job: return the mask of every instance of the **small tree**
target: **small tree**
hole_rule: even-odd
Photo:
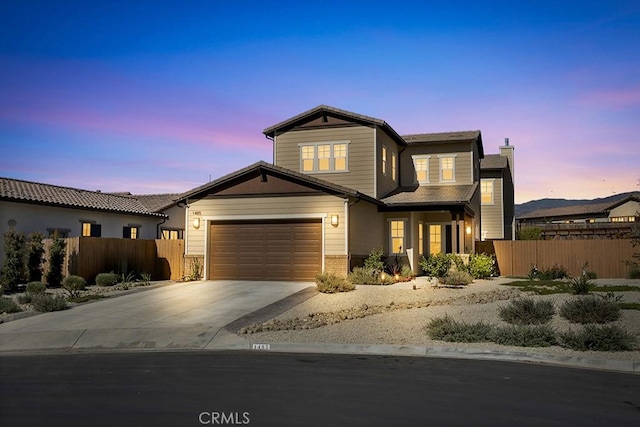
[[[26,244],[27,271],[28,275],[28,281],[30,282],[42,280],[42,264],[44,260],[44,255],[45,251],[43,241],[44,236],[40,233],[31,233],[28,237]]]
[[[516,236],[517,240],[542,240],[542,229],[537,227],[524,227],[517,231]]]
[[[25,241],[25,235],[11,230],[4,233],[4,253],[5,257],[0,279],[0,283],[3,288],[14,290],[17,284],[23,281],[24,275]]]
[[[49,270],[46,277],[49,286],[54,287],[60,287],[63,277],[63,265],[66,252],[66,243],[63,239],[59,238],[58,234],[54,233],[50,250],[49,261]]]

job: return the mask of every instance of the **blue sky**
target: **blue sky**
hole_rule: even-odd
[[[639,189],[640,166],[640,2],[562,1],[483,2],[377,1],[270,2],[18,1],[0,4],[0,176],[82,188],[139,193],[181,192],[260,160],[271,161],[272,147],[261,130],[321,103],[386,120],[399,134],[481,129],[486,153],[495,153],[507,136],[516,148],[516,199],[519,203],[543,197],[592,198]]]

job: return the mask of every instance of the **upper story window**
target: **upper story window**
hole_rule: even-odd
[[[620,217],[613,217],[611,218],[611,222],[635,222],[636,220],[637,219],[633,216],[624,216]]]
[[[300,145],[300,153],[301,165],[300,167],[302,172],[340,172],[347,171],[348,159],[348,141],[333,142],[317,143]]]
[[[392,153],[391,156],[391,176],[394,181],[398,180],[397,179],[397,157],[396,153]]]
[[[81,221],[82,227],[82,231],[81,235],[84,237],[101,237],[101,225],[91,221]]]
[[[481,182],[481,203],[486,205],[490,205],[494,204],[494,179],[482,179]]]
[[[424,184],[429,183],[429,162],[430,156],[413,156],[414,167],[416,174],[416,179],[419,184]]]
[[[440,182],[455,182],[455,155],[446,155],[442,156],[439,156],[440,166]]]
[[[381,164],[382,172],[385,176],[387,173],[387,149],[385,145],[383,145],[382,148],[382,160]]]

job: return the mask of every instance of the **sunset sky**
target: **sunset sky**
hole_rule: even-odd
[[[496,153],[507,136],[516,151],[516,203],[541,198],[593,198],[640,189],[640,1],[331,1],[112,1],[4,1],[0,6],[0,176],[94,190],[140,193],[182,192],[260,160],[272,161],[272,146],[261,130],[322,103],[385,120],[400,134],[480,129],[486,153]]]

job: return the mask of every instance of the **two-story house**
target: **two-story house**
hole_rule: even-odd
[[[186,258],[201,258],[204,266],[204,277],[210,279],[236,279],[311,280],[321,271],[347,273],[352,266],[358,264],[374,249],[381,249],[393,259],[408,260],[415,272],[421,256],[442,251],[450,253],[471,253],[481,232],[480,162],[484,155],[480,131],[400,136],[386,121],[322,105],[263,130],[273,145],[273,164],[259,162],[187,192],[180,199],[187,207],[185,238]]]
[[[505,137],[505,145],[499,148],[499,154],[488,154],[480,161],[481,213],[482,220],[481,235],[481,240],[515,240],[515,203],[514,172],[514,147],[509,144],[509,139]]]

